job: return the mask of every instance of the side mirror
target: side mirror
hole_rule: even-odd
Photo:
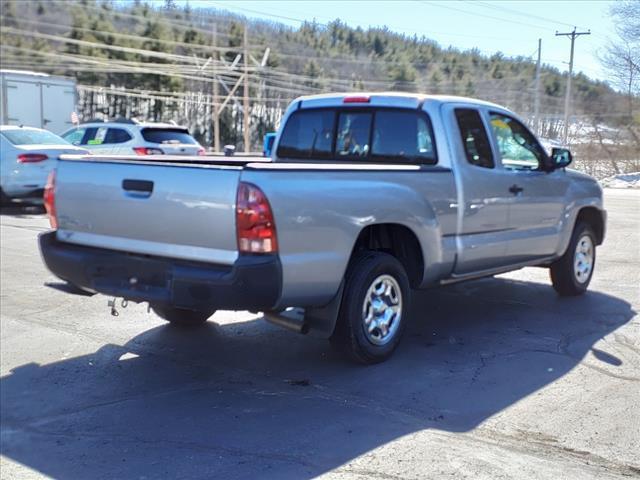
[[[553,148],[551,156],[552,169],[557,169],[567,167],[572,161],[572,156],[571,152],[567,149],[563,148]]]

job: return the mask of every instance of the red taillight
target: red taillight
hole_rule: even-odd
[[[55,170],[52,170],[49,175],[45,186],[43,198],[45,208],[48,214],[51,227],[55,230],[58,226],[56,211],[55,206]]]
[[[133,149],[137,155],[161,155],[165,153],[160,149],[156,148],[142,147],[133,147]]]
[[[237,241],[240,253],[276,253],[278,249],[274,217],[269,203],[263,192],[257,186],[244,182],[240,182],[237,193],[236,212]]]
[[[206,155],[206,150],[202,147],[198,149],[197,155],[202,156]]]
[[[24,153],[18,155],[17,159],[18,163],[35,163],[47,160],[48,158],[47,154],[29,153]]]
[[[370,97],[368,96],[349,96],[351,97],[346,97],[343,99],[343,103],[369,103],[370,101]]]

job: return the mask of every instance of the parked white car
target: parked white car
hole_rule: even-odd
[[[58,156],[62,154],[83,154],[90,153],[86,149],[74,146],[55,134],[39,128],[3,125],[0,129],[0,190],[1,200],[4,205],[12,200],[33,201],[41,204],[43,192],[49,173],[55,166]]]
[[[205,155],[205,150],[190,134],[187,128],[173,124],[163,123],[139,122],[132,120],[119,120],[112,122],[91,122],[82,124],[63,133],[62,137],[70,143],[74,145],[85,147],[93,153],[105,155],[160,155],[164,154],[175,155]]]

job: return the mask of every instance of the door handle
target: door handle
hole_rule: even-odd
[[[153,191],[154,183],[155,182],[144,180],[125,179],[122,183],[122,187],[127,193],[127,195],[135,197],[144,198],[150,197]]]
[[[515,184],[509,188],[509,192],[510,192],[515,195],[519,194],[519,193],[523,192],[524,189]]]

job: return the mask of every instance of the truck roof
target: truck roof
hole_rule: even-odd
[[[487,106],[504,109],[504,107],[494,103],[478,99],[460,96],[442,95],[434,95],[405,92],[347,92],[343,93],[333,93],[313,95],[299,97],[296,101],[301,101],[301,108],[310,107],[335,106],[339,104],[343,104],[346,98],[363,99],[359,102],[355,101],[354,104],[365,103],[373,105],[384,106],[416,107],[425,101],[429,101],[441,103],[457,103],[459,102]]]

